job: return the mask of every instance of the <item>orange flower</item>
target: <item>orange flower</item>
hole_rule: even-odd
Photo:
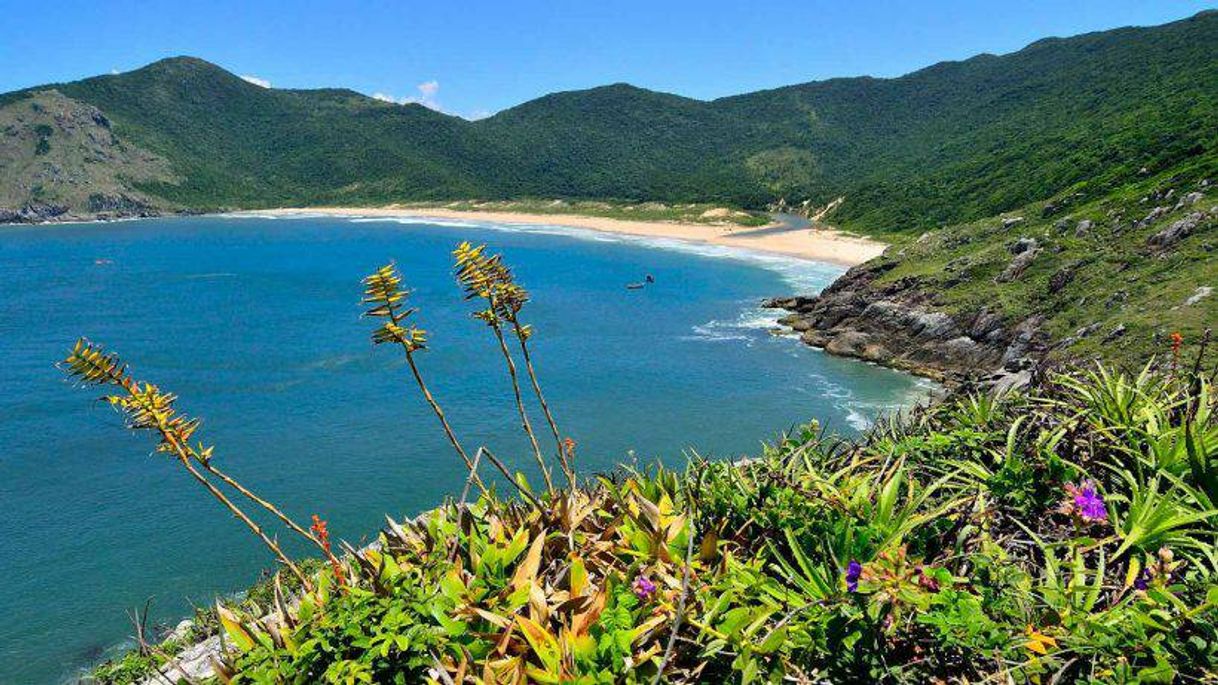
[[[317,538],[327,556],[334,575],[340,586],[346,585],[345,573],[341,564],[331,551],[331,545],[326,521],[315,514],[312,517],[312,523],[310,530]]]
[[[327,522],[319,517],[315,513],[312,517],[313,522],[310,529],[322,544],[326,551],[330,550],[329,534],[327,528]]]

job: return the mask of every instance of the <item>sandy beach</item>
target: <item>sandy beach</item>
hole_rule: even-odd
[[[256,213],[283,216],[303,213],[369,217],[414,217],[562,226],[646,237],[659,237],[752,250],[850,266],[862,263],[881,254],[888,245],[876,241],[848,235],[829,229],[785,228],[780,224],[754,227],[668,222],[631,221],[583,215],[557,214],[536,214],[494,211],[460,211],[441,208],[400,208],[391,206],[382,208],[349,207],[293,208],[266,210]]]

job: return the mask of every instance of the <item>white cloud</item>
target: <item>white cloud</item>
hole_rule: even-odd
[[[445,111],[436,98],[441,85],[435,80],[430,80],[416,86],[417,94],[408,96],[399,97],[381,92],[374,93],[372,97],[381,101],[403,105],[408,104],[419,104],[437,111]]]
[[[468,114],[462,114],[448,110],[440,102],[438,96],[440,85],[438,81],[433,79],[416,85],[416,94],[405,96],[397,96],[379,91],[372,94],[373,98],[384,102],[401,105],[412,104],[419,104],[435,111],[464,118],[471,121],[485,118],[491,116],[493,112],[481,109]]]
[[[271,81],[252,75],[242,75],[240,78],[252,84],[265,88],[271,88]]]

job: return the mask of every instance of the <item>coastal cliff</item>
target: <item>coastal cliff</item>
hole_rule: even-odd
[[[947,314],[935,306],[933,295],[919,287],[915,279],[904,279],[891,283],[876,282],[878,277],[896,266],[892,262],[874,261],[853,268],[818,295],[772,298],[762,305],[790,312],[778,322],[799,333],[802,341],[836,355],[861,359],[953,384],[982,375],[994,380],[1027,370],[1048,349],[1048,336],[1038,327],[1041,321],[1037,316],[1013,323],[986,308],[962,315]]]
[[[790,312],[780,322],[799,333],[804,342],[836,355],[858,358],[953,383],[972,380],[1006,383],[1026,380],[1028,370],[1042,360],[1076,362],[1102,359],[1128,366],[1142,366],[1151,356],[1168,357],[1179,340],[1205,340],[1218,316],[1213,255],[1218,249],[1218,204],[1213,204],[1211,175],[1218,170],[1212,157],[1201,156],[1187,164],[1155,173],[1143,167],[1137,179],[1118,184],[1104,179],[1070,188],[1009,213],[929,231],[915,237],[900,236],[882,256],[855,267],[817,296],[775,298],[763,304]]]

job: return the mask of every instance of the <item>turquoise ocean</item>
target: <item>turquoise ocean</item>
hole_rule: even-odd
[[[503,253],[533,297],[522,316],[537,329],[532,348],[543,386],[561,428],[578,442],[578,465],[586,475],[626,462],[683,465],[690,454],[725,460],[753,454],[782,431],[813,419],[844,435],[865,429],[878,415],[918,402],[932,390],[926,382],[872,365],[833,357],[771,332],[778,313],[757,307],[762,297],[816,292],[843,272],[839,266],[668,240],[630,238],[574,229],[475,222],[314,216],[283,218],[246,215],[0,229],[0,684],[57,684],[119,648],[132,632],[124,612],[151,599],[152,622],[171,623],[220,595],[248,586],[272,562],[258,542],[165,456],[151,453],[151,436],[129,434],[95,389],[78,389],[53,367],[82,334],[121,353],[136,374],[178,394],[180,410],[204,418],[201,439],[214,444],[221,467],[303,520],[320,513],[335,536],[357,543],[374,535],[384,515],[413,516],[461,489],[462,473],[408,375],[398,349],[375,349],[368,338],[373,323],[360,317],[360,277],[392,259],[404,273],[432,347],[420,356],[421,367],[466,446],[486,445],[523,469],[529,462],[501,359],[485,326],[472,319],[451,274],[449,253],[459,240],[482,242]],[[640,291],[624,288],[648,274],[656,281]]]

